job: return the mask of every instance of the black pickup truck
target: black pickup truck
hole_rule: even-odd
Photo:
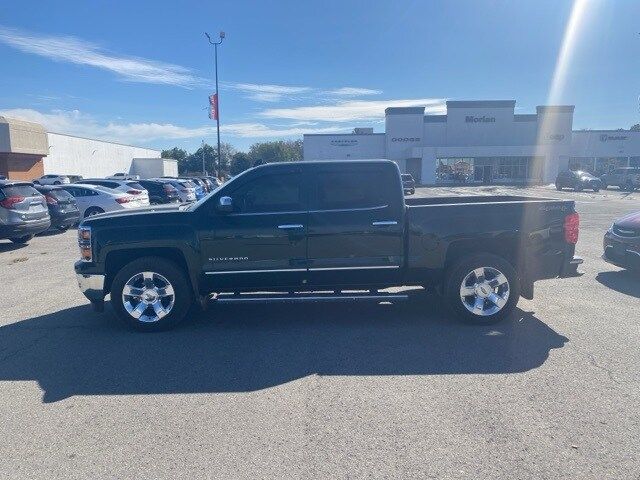
[[[97,215],[83,221],[78,230],[81,259],[74,264],[81,290],[99,311],[108,293],[117,315],[140,330],[160,330],[177,324],[198,300],[203,306],[212,295],[219,301],[375,299],[402,298],[402,293],[380,292],[388,287],[417,285],[438,290],[457,317],[476,323],[489,323],[502,319],[514,309],[520,296],[532,299],[535,280],[573,276],[582,260],[574,255],[580,221],[573,202],[540,198],[505,196],[442,197],[405,200],[398,166],[390,161],[272,163],[247,170],[194,204]]]

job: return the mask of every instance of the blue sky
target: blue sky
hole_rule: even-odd
[[[192,151],[202,141],[215,142],[215,124],[207,118],[207,95],[212,92],[213,52],[202,33],[224,30],[228,35],[219,51],[222,139],[243,150],[256,141],[299,137],[304,132],[349,132],[354,126],[372,126],[382,132],[385,106],[427,105],[427,112],[442,113],[445,99],[516,99],[518,113],[534,112],[536,105],[548,103],[551,85],[573,3],[569,0],[367,1],[285,1],[263,2],[225,1],[73,1],[45,2],[24,0],[0,11],[0,114],[44,122],[50,130],[160,148],[177,145]],[[584,9],[564,66],[561,87],[551,99],[555,103],[576,104],[574,128],[627,128],[640,120],[640,1],[578,0]]]

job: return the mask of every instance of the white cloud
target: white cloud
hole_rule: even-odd
[[[354,97],[358,96],[373,95],[378,95],[383,92],[380,90],[364,88],[348,87],[343,87],[336,89],[327,91],[327,93],[336,96]]]
[[[138,57],[117,55],[107,52],[97,45],[74,37],[67,37],[51,36],[28,33],[14,29],[0,27],[0,41],[21,51],[49,58],[58,61],[90,66],[114,73],[124,80],[128,81],[179,86],[189,88],[206,84],[206,80],[197,77],[191,70],[181,66]]]
[[[132,144],[144,144],[155,141],[199,138],[215,136],[216,131],[214,125],[206,125],[192,128],[166,123],[150,123],[100,122],[94,117],[76,110],[53,110],[49,112],[42,112],[31,109],[8,109],[0,111],[0,115],[39,123],[45,126],[48,131]],[[299,122],[289,125],[271,126],[260,123],[245,123],[223,124],[220,131],[230,137],[251,138],[276,138],[300,136],[307,133],[324,133],[344,131],[344,127],[337,125],[319,128],[315,127],[306,127]]]
[[[386,107],[402,107],[425,106],[425,113],[434,114],[441,114],[446,112],[445,99],[425,98],[427,99],[410,99],[367,101],[354,100],[350,101],[342,101],[329,105],[318,105],[287,108],[277,108],[264,110],[258,114],[265,118],[272,118],[305,121],[344,122],[355,121],[370,121],[384,118],[384,112]]]
[[[337,133],[346,130],[343,126],[336,125],[318,128],[305,128],[295,124],[290,126],[284,126],[275,128],[261,123],[239,123],[221,126],[221,131],[235,137],[252,138],[263,138],[286,137],[301,136],[305,134],[320,133]]]
[[[288,96],[309,92],[313,90],[311,87],[301,86],[291,86],[268,84],[236,83],[227,83],[226,86],[232,89],[246,93],[248,98],[258,101],[267,102],[276,102]]]

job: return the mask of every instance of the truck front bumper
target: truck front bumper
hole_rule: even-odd
[[[104,287],[105,277],[104,275],[82,274],[76,274],[80,290],[84,294],[86,298],[93,302],[103,301],[104,297]]]
[[[104,290],[105,280],[105,275],[101,273],[97,273],[95,265],[88,262],[78,261],[74,263],[74,268],[79,286],[81,291],[92,303],[97,302],[103,302],[105,294]]]

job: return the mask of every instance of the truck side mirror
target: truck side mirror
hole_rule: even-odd
[[[233,201],[231,197],[227,196],[223,196],[219,198],[218,203],[216,207],[217,211],[221,213],[231,213],[233,210]]]

